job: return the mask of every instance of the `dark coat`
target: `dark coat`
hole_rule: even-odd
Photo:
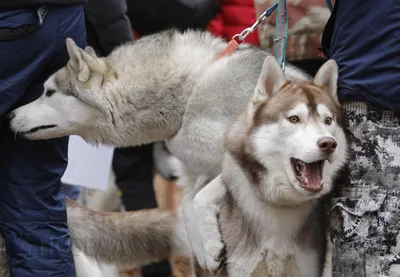
[[[219,10],[219,5],[216,0],[135,0],[127,0],[128,10],[128,16],[135,31],[142,35],[145,35],[171,28],[175,28],[180,30],[191,29],[205,29],[208,24],[216,15]]]
[[[400,18],[400,0],[387,0],[380,2],[373,0],[356,0],[348,1],[336,0],[335,8],[325,30],[322,42],[325,54],[336,61],[339,66],[339,94],[341,101],[353,99],[367,102],[379,108],[392,110],[400,112],[400,30],[399,26]]]
[[[89,0],[85,8],[85,13],[87,30],[88,44],[94,48],[99,55],[107,55],[117,46],[133,40],[133,36],[130,21],[126,14],[127,12],[126,0]]]

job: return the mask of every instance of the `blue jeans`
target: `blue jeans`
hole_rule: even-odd
[[[75,277],[75,269],[70,247],[71,243],[68,233],[65,198],[61,178],[67,166],[68,137],[41,141],[30,141],[14,135],[4,124],[0,132],[0,231],[5,239],[11,277]],[[30,33],[13,40],[0,41],[0,117],[4,119],[6,114],[12,109],[32,101],[43,93],[43,82],[54,72],[65,65],[69,59],[64,40],[71,36],[81,48],[86,45],[86,36],[83,6],[51,6],[41,27]],[[15,28],[19,25],[32,24],[37,18],[35,9],[25,9],[23,10],[0,10],[0,28],[8,27]]]

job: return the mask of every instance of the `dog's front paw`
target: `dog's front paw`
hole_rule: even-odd
[[[198,224],[202,237],[203,244],[202,267],[208,270],[213,273],[220,268],[222,262],[224,257],[224,251],[225,247],[219,227],[218,220],[218,216],[216,213],[216,209],[212,209],[212,206],[208,206],[207,208],[194,204],[195,211]]]
[[[203,245],[203,252],[201,258],[204,264],[200,264],[203,269],[208,270],[213,273],[219,269],[222,261],[221,257],[223,257],[224,245],[222,235],[219,226],[219,213],[221,204],[226,191],[221,181],[219,176],[204,187],[194,198],[193,207],[198,227],[201,234]]]
[[[211,239],[207,241],[206,242],[204,246],[204,260],[205,266],[209,271],[213,273],[215,272],[223,266],[225,259],[225,246],[222,240]]]

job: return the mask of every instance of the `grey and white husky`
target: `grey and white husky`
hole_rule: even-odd
[[[79,49],[71,39],[66,42],[70,58],[69,63],[50,77],[45,83],[45,91],[39,99],[12,112],[10,126],[16,133],[29,139],[45,139],[75,134],[94,144],[102,143],[120,147],[165,140],[169,149],[185,166],[187,184],[181,210],[186,228],[173,215],[157,211],[143,213],[99,214],[68,204],[68,219],[74,246],[87,255],[104,262],[144,264],[168,256],[176,250],[193,252],[198,277],[220,267],[220,257],[226,245],[226,265],[221,273],[231,276],[248,276],[259,271],[265,259],[285,262],[291,259],[302,277],[320,276],[324,257],[323,214],[319,199],[331,190],[334,176],[345,161],[346,143],[341,123],[340,108],[336,94],[338,70],[335,61],[328,61],[313,79],[289,64],[284,73],[271,55],[260,49],[244,45],[231,55],[215,60],[228,44],[206,33],[166,31],[117,48],[107,58],[98,58],[91,48]],[[285,276],[277,266],[274,273],[268,263],[264,272],[272,272],[269,276]]]

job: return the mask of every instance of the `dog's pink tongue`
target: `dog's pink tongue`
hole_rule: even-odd
[[[309,181],[305,181],[304,185],[310,188],[320,188],[322,179],[321,178],[321,174],[319,165],[318,161],[313,163],[305,164],[303,171],[302,177],[306,180],[308,180]]]

